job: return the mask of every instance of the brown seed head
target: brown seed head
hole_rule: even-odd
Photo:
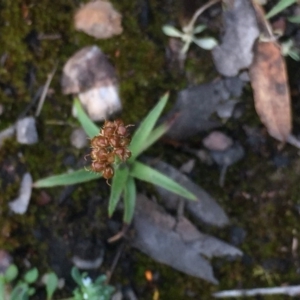
[[[103,172],[102,176],[106,179],[108,179],[112,178],[114,174],[114,170],[111,166],[107,166],[103,171]]]

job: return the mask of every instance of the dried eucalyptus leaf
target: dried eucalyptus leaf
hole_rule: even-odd
[[[154,259],[160,262],[168,265],[187,274],[200,278],[215,284],[219,283],[214,276],[212,268],[208,260],[203,257],[204,256],[209,258],[217,256],[239,256],[243,253],[236,248],[214,237],[199,232],[187,219],[183,218],[177,223],[175,219],[164,211],[159,205],[152,202],[142,195],[138,195],[137,200],[136,212],[134,218],[135,236],[132,242],[133,246]]]

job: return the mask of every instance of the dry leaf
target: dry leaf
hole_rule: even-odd
[[[291,131],[291,118],[290,95],[286,70],[286,66],[279,47],[275,42],[260,42],[256,45],[254,62],[250,68],[250,74],[251,82],[254,93],[255,108],[262,122],[266,127],[270,135],[280,141],[286,141]]]
[[[154,259],[160,262],[168,265],[187,274],[200,278],[212,283],[217,284],[218,282],[214,276],[212,268],[207,258],[218,257],[237,257],[242,255],[241,251],[235,247],[230,245],[225,242],[214,237],[200,232],[190,221],[183,217],[178,221],[170,215],[159,205],[149,200],[141,194],[137,196],[136,209],[134,219],[135,234],[132,241],[133,246]]]

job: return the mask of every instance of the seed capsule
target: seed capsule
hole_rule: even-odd
[[[114,170],[111,166],[107,166],[103,171],[102,175],[105,179],[109,179],[113,177],[114,175]]]
[[[107,160],[107,155],[110,153],[104,148],[99,148],[101,149],[96,148],[92,150],[91,155],[92,160],[102,161],[102,162]]]
[[[102,136],[97,136],[93,138],[91,142],[92,147],[98,147],[100,148],[105,147],[109,145],[108,139],[106,137]]]
[[[120,141],[120,146],[123,147],[127,147],[129,144],[131,140],[128,138],[122,138]]]
[[[123,161],[125,161],[131,157],[131,151],[129,149],[123,148],[116,148],[118,149],[114,149],[116,150],[114,151],[117,156]]]
[[[91,167],[92,171],[97,172],[95,173],[99,173],[103,172],[103,169],[104,171],[107,165],[106,163],[102,162],[94,161],[93,163],[92,161]]]

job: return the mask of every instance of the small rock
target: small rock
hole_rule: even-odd
[[[207,137],[203,139],[203,144],[207,149],[215,151],[223,151],[227,149],[233,145],[233,140],[229,137],[223,133],[219,131],[212,131]]]
[[[17,141],[21,144],[28,144],[28,145],[37,143],[38,141],[38,136],[36,128],[35,119],[32,117],[26,117],[22,119],[17,121],[16,127],[17,135]]]
[[[0,248],[0,274],[3,274],[10,265],[12,262],[12,258],[9,254],[9,253],[4,250],[1,250]]]
[[[109,38],[115,35],[118,35],[122,33],[123,29],[121,25],[121,21],[122,17],[120,13],[115,10],[110,2],[104,1],[94,1],[88,3],[80,8],[77,12],[75,16],[75,28],[86,33],[87,34],[100,39],[104,39]]]
[[[31,196],[32,188],[32,178],[30,174],[31,173],[26,173],[23,177],[21,183],[19,195],[19,197],[18,197],[9,203],[9,207],[14,213],[19,214],[24,214],[27,210]]]
[[[232,117],[235,107],[238,102],[239,101],[234,100],[230,100],[223,103],[221,103],[216,107],[216,111],[219,117],[223,119],[228,119]]]
[[[195,159],[191,159],[189,160],[180,167],[179,171],[184,173],[189,174],[193,169],[195,165],[196,161]]]
[[[224,28],[225,30],[221,44],[213,49],[212,53],[216,68],[222,75],[230,77],[235,76],[243,69],[249,67],[253,59],[253,46],[260,33],[255,11],[251,2],[247,0],[236,0],[227,9],[223,11]]]
[[[61,82],[62,88],[64,94],[78,94],[80,100],[92,120],[101,121],[109,118],[114,114],[120,111],[122,107],[118,92],[118,86],[116,74],[114,67],[110,63],[102,51],[96,46],[89,46],[91,47],[86,47],[77,52],[68,60],[63,69],[63,74]]]
[[[235,163],[243,158],[245,154],[243,147],[237,142],[228,148],[223,151],[212,151],[210,152],[213,159],[219,166],[229,166]]]
[[[74,129],[71,135],[71,143],[75,148],[80,149],[84,148],[88,143],[88,138],[85,132],[82,128],[76,128],[78,129]]]

